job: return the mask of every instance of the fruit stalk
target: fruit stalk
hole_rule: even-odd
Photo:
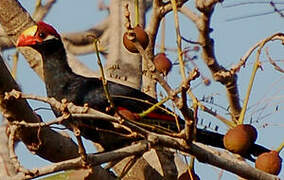
[[[275,151],[279,152],[279,154],[284,147],[284,140],[280,145]]]
[[[186,81],[186,76],[185,72],[184,63],[182,55],[181,44],[181,39],[179,23],[178,13],[177,9],[177,5],[176,0],[171,0],[172,8],[173,8],[174,18],[176,30],[177,41],[177,45],[178,57],[180,66],[180,70],[183,81]]]

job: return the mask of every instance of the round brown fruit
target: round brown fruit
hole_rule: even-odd
[[[255,167],[258,169],[271,174],[278,175],[281,169],[282,161],[281,157],[280,157],[278,152],[276,151],[272,151],[268,152],[265,152],[258,156],[255,162]]]
[[[149,40],[147,33],[145,32],[143,28],[138,25],[133,29],[133,30],[135,34],[136,40],[140,43],[144,50],[148,46]],[[139,52],[137,48],[136,48],[134,43],[129,39],[128,40],[128,35],[126,31],[123,36],[123,43],[126,49],[131,52],[133,53],[137,53]]]
[[[158,72],[163,73],[164,76],[166,76],[171,69],[172,68],[172,64],[170,60],[169,60],[165,54],[166,53],[160,53],[158,54],[157,54],[154,58],[153,62]]]
[[[257,138],[257,131],[255,127],[249,124],[243,124],[243,125],[245,129],[249,134],[252,144],[254,144]]]
[[[257,137],[257,132],[255,128],[251,125],[245,124],[240,124],[242,125],[237,125],[237,126],[229,130],[226,134],[223,139],[223,141],[225,148],[231,152],[239,154],[243,154],[247,152],[251,145],[253,145]]]

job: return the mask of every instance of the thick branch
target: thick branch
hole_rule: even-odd
[[[133,155],[142,154],[149,149],[149,148],[148,144],[144,142],[145,143],[140,143],[136,144],[126,147],[112,151],[103,153],[93,154],[88,154],[87,157],[87,162],[92,166],[97,166],[107,162],[110,162],[123,159],[124,158]],[[52,164],[53,165],[46,166],[42,168],[39,168],[31,170],[31,172],[37,172],[33,175],[26,175],[21,173],[14,177],[12,177],[16,179],[31,178],[42,176],[48,174],[57,172],[65,170],[75,169],[79,169],[82,168],[82,162],[80,157],[77,158],[68,160]]]
[[[211,16],[214,10],[215,4],[221,1],[215,0],[206,1],[196,0],[196,4],[197,8],[201,13],[197,22],[196,17],[194,17],[194,21],[199,31],[199,42],[202,47],[202,56],[204,61],[210,70],[215,80],[225,85],[230,106],[232,120],[236,122],[239,117],[241,110],[241,108],[237,84],[237,75],[230,72],[230,71],[219,65],[215,56],[214,43],[213,39],[210,38],[210,31],[211,33],[210,24]],[[193,18],[191,15],[190,17],[192,20]]]
[[[72,158],[79,156],[76,150],[78,148],[71,139],[64,136],[48,128],[34,129],[36,128],[22,128],[20,132],[19,131],[19,136],[29,149],[33,151],[38,155],[44,158],[54,162],[60,161]],[[35,114],[28,104],[25,99],[4,100],[4,93],[15,89],[19,90],[18,86],[10,74],[1,56],[0,57],[0,109],[6,119],[11,122],[15,121],[38,122],[40,121],[39,117]]]
[[[16,174],[17,172],[16,168],[13,165],[9,156],[8,141],[7,132],[6,134],[7,127],[7,123],[6,120],[4,124],[3,122],[0,126],[0,160],[0,179],[4,179],[5,178],[1,178],[1,176],[12,176]]]
[[[41,0],[37,0],[36,2],[36,6],[35,11],[33,14],[33,19],[35,19],[35,21],[40,21],[44,19],[49,12],[51,8],[52,8],[56,1],[57,0],[47,0],[45,4],[43,5],[41,4]]]
[[[65,33],[61,34],[63,42],[68,52],[73,54],[76,55],[92,53],[95,51],[93,43],[94,43],[94,40],[88,37],[90,35],[99,39],[100,42],[99,51],[103,53],[107,53],[109,38],[109,32],[108,30],[110,21],[110,17],[107,17],[100,23],[89,29],[85,31],[69,33]]]
[[[187,145],[187,143],[183,140],[171,137],[170,138],[165,135],[158,135],[154,133],[152,133],[148,136],[148,140],[153,143],[165,146],[165,147],[169,147],[183,151],[193,155],[194,156],[201,162],[210,164],[223,169],[231,172],[240,176],[244,178],[250,179],[267,180],[281,180],[278,177],[264,172],[254,168],[243,162],[237,159],[233,159],[232,157],[229,158],[225,156],[221,153],[220,152],[214,153],[210,151],[206,148],[206,146],[196,143],[192,143]]]

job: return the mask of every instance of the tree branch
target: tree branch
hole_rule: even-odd
[[[44,158],[54,162],[72,158],[78,156],[78,153],[76,151],[76,146],[72,140],[48,128],[42,128],[38,133],[38,129],[32,128],[21,128],[19,135],[21,139],[31,151],[33,151],[40,156]],[[0,109],[4,117],[8,119],[9,122],[18,121],[35,122],[39,122],[40,120],[36,114],[32,110],[26,101],[27,100],[22,99],[4,100],[4,93],[15,89],[19,90],[19,87],[13,79],[4,63],[4,62],[1,56],[0,57]]]
[[[108,162],[119,160],[132,155],[143,154],[143,152],[149,150],[149,146],[147,142],[143,142],[136,144],[126,147],[112,151],[103,153],[88,154],[87,157],[87,163],[88,163],[92,166],[97,166],[102,164]],[[17,174],[17,176],[11,178],[18,179],[25,179],[39,177],[44,175],[53,173],[65,170],[75,169],[79,169],[83,167],[82,166],[81,157],[80,157],[72,159],[63,161],[62,162],[54,163],[51,165],[40,168],[36,168],[29,171],[34,172],[36,173],[34,174],[25,174],[21,173]]]
[[[246,164],[241,163],[236,161],[231,158],[222,157],[222,153],[213,153],[208,150],[207,146],[201,146],[195,143],[186,142],[183,138],[173,137],[168,135],[156,133],[143,128],[134,123],[130,121],[120,121],[118,118],[102,113],[91,108],[88,108],[76,106],[70,103],[63,105],[65,107],[66,107],[71,114],[80,112],[85,113],[91,113],[88,118],[100,119],[105,118],[104,120],[115,122],[119,122],[123,125],[129,127],[131,130],[140,134],[146,138],[146,140],[150,142],[152,147],[156,146],[163,147],[167,147],[175,149],[193,155],[201,162],[210,164],[216,166],[234,173],[246,178],[253,179],[263,178],[266,179],[277,179],[277,177],[268,174],[251,167]],[[62,110],[62,105],[54,99],[36,97],[37,99],[41,99],[47,102],[53,102],[52,106]],[[18,97],[18,98],[23,97],[32,97],[32,96],[17,94],[19,93],[9,93],[9,96]],[[252,149],[256,150],[259,146],[255,145],[249,150],[252,151]],[[202,135],[201,132],[197,133],[197,140]],[[267,151],[267,149],[262,149],[263,152]],[[248,168],[251,171],[247,171]]]
[[[56,1],[57,0],[50,0],[46,1],[46,2],[43,6],[42,4],[42,0],[37,0],[36,3],[35,12],[34,10],[33,16],[32,14],[34,20],[38,22],[39,21],[43,20],[49,12],[51,8],[52,8]]]
[[[0,179],[6,179],[1,177],[2,176],[11,176],[16,175],[17,171],[15,167],[13,165],[9,156],[8,142],[7,131],[7,121],[5,120],[3,120],[0,126],[0,163]]]
[[[232,121],[236,122],[240,115],[241,109],[238,90],[237,83],[237,75],[231,73],[223,67],[219,65],[215,56],[214,47],[214,43],[210,36],[211,29],[210,28],[210,24],[211,16],[213,13],[216,3],[221,2],[218,0],[212,0],[206,1],[196,0],[196,7],[201,13],[198,21],[194,21],[199,31],[199,40],[198,40],[202,47],[202,57],[204,61],[210,70],[215,80],[219,82],[224,85],[225,85],[230,106]]]

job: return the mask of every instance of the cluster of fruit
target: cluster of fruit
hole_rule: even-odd
[[[172,68],[172,64],[170,60],[167,57],[165,53],[159,53],[154,57],[153,62],[157,71],[161,73],[165,76],[166,76],[171,69]],[[133,32],[136,39],[141,45],[144,48],[142,49],[146,49],[148,45],[149,41],[149,39],[147,33],[138,25],[133,28]],[[128,38],[128,35],[126,31],[123,36],[123,43],[126,49],[131,52],[133,53],[137,53],[139,52],[135,45],[133,41]]]
[[[252,125],[244,124],[240,124],[233,128],[228,131],[224,137],[223,141],[226,149],[233,153],[242,155],[246,154],[251,147],[255,142],[257,138],[257,130]],[[282,161],[281,157],[279,156],[279,152],[272,150],[273,151],[263,153],[256,158],[255,165],[256,168],[271,174],[278,175],[281,169],[281,165]],[[172,67],[172,63],[167,57],[165,53],[158,53],[153,60],[156,70],[166,76]],[[133,28],[133,32],[137,41],[138,41],[145,50],[148,46],[149,40],[147,33],[138,25]],[[123,37],[123,44],[127,50],[133,53],[139,53],[139,52],[132,40],[128,39],[127,31]]]
[[[257,138],[257,130],[252,125],[246,124],[240,124],[233,128],[228,131],[224,137],[223,141],[224,143],[225,148],[231,152],[242,155],[247,153],[247,152],[255,142]],[[281,157],[279,156],[279,152],[272,150],[273,151],[263,153],[258,156],[255,162],[255,166],[256,168],[271,174],[278,175],[281,169],[281,165],[282,161]]]

